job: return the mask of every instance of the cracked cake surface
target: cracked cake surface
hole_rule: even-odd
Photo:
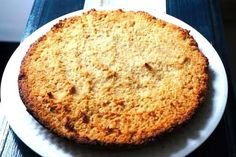
[[[188,120],[202,103],[207,91],[208,73],[208,61],[199,49],[197,43],[187,30],[154,17],[145,12],[124,11],[120,10],[106,11],[97,11],[93,9],[80,15],[61,20],[48,32],[31,45],[22,62],[18,81],[21,98],[29,113],[43,125],[54,133],[58,135],[80,143],[97,143],[105,145],[140,145],[155,138]]]

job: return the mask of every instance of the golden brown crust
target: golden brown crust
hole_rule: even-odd
[[[91,10],[81,15],[62,20],[47,33],[32,44],[22,62],[18,81],[21,97],[28,111],[44,126],[60,136],[82,143],[113,145],[140,145],[155,138],[181,124],[191,117],[204,99],[207,88],[208,75],[207,71],[208,65],[207,59],[199,50],[196,42],[187,30],[155,18],[147,13],[130,11],[126,12],[121,10],[111,11],[101,11]]]

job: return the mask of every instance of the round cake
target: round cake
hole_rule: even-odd
[[[79,16],[75,16],[61,20],[48,32],[31,45],[22,62],[18,81],[20,94],[22,100],[30,114],[45,127],[55,134],[80,143],[107,145],[140,145],[152,140],[182,124],[190,118],[203,101],[207,91],[208,77],[208,61],[199,49],[196,42],[188,31],[177,26],[154,17],[145,12],[115,10],[111,11],[97,11],[93,9]]]

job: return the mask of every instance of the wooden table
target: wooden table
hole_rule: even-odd
[[[206,37],[218,52],[223,62],[227,72],[229,84],[229,93],[227,105],[224,115],[219,125],[210,137],[196,150],[189,155],[191,157],[217,156],[232,157],[236,156],[236,123],[234,122],[236,119],[236,107],[235,100],[232,88],[232,81],[230,76],[228,62],[226,44],[224,38],[223,28],[221,18],[219,4],[219,0],[165,0],[167,13],[180,19],[192,26]],[[29,17],[27,25],[25,29],[24,37],[26,37],[38,28],[48,22],[64,14],[84,8],[84,0],[35,0],[32,10]],[[6,119],[0,110],[0,156],[15,157],[28,156],[32,157],[39,156],[23,143],[14,133],[9,126]]]

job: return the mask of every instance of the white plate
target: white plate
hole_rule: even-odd
[[[3,75],[1,92],[2,96],[1,98],[5,114],[12,128],[22,141],[37,153],[43,156],[58,156],[62,157],[83,156],[108,156],[106,157],[115,156],[136,156],[134,157],[143,156],[161,156],[163,157],[170,156],[174,157],[187,155],[201,145],[211,134],[218,124],[223,114],[225,108],[228,92],[227,79],[224,67],[217,53],[209,42],[199,33],[194,29],[185,23],[171,16],[165,14],[161,14],[156,11],[151,10],[149,13],[161,19],[177,25],[190,31],[190,34],[194,37],[198,44],[200,49],[209,60],[210,82],[210,90],[207,101],[205,102],[197,113],[190,122],[185,125],[181,128],[170,134],[165,136],[156,143],[142,148],[124,151],[116,151],[96,150],[82,147],[76,144],[67,141],[58,137],[51,133],[43,127],[28,113],[19,96],[17,79],[18,77],[21,61],[27,50],[32,43],[46,32],[56,23],[61,19],[75,15],[79,15],[85,11],[83,10],[74,12],[61,17],[52,21],[40,28],[22,42],[16,50],[9,61]]]

